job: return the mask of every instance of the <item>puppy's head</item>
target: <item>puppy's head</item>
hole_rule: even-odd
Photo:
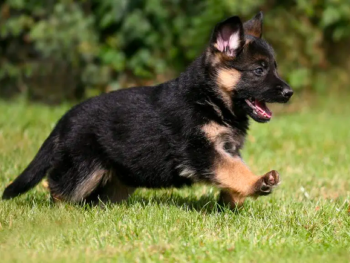
[[[262,39],[262,20],[263,16],[261,12],[252,19],[242,24],[241,20],[236,16],[227,19],[217,24],[213,32],[207,54],[206,60],[208,64],[210,74],[214,79],[216,87],[228,104],[236,110],[242,111],[258,122],[268,122],[271,118],[272,114],[265,102],[272,103],[276,102],[283,103],[288,102],[294,91],[279,77],[273,49],[266,41]]]

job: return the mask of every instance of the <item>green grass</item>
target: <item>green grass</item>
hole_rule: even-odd
[[[350,218],[349,213],[350,187],[350,103],[346,100],[347,94],[344,98],[323,97],[306,104],[306,98],[295,99],[291,105],[283,109],[284,114],[279,114],[268,124],[253,124],[244,151],[245,160],[254,172],[262,174],[272,169],[279,170],[283,182],[272,195],[255,200],[248,200],[243,209],[237,212],[226,210],[219,212],[216,203],[218,190],[207,185],[178,190],[139,190],[126,204],[109,206],[105,209],[50,203],[48,194],[42,184],[24,196],[7,202],[0,201],[0,262],[7,262],[208,262],[350,262]],[[68,109],[69,105],[52,108],[40,105],[33,105],[20,101],[11,103],[2,101],[0,107],[0,182],[1,190],[24,169],[61,115]]]

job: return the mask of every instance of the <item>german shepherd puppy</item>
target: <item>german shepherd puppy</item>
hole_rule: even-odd
[[[240,154],[249,125],[249,117],[258,122],[265,123],[271,119],[272,114],[265,103],[286,103],[294,92],[279,76],[272,46],[262,39],[262,12],[243,24],[238,16],[233,16],[216,25],[207,48],[178,78],[156,86],[131,88],[108,93],[88,100],[74,107],[61,118],[38,152],[34,159],[18,178],[4,190],[3,199],[9,199],[24,193],[39,183],[44,176],[48,176],[49,189],[54,200],[61,200],[71,202],[94,202],[101,201],[119,202],[126,199],[137,187],[157,188],[180,187],[199,182],[212,184],[222,189],[220,197],[221,201],[234,207],[243,203],[246,197],[253,196],[268,195],[279,182],[279,174],[273,170],[262,176],[255,176],[243,162]]]

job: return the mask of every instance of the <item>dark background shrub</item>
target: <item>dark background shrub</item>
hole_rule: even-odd
[[[311,90],[317,92],[328,90],[338,90],[349,86],[350,3],[346,1],[326,0],[299,0],[291,1],[263,0],[259,1],[217,0],[93,0],[89,1],[49,0],[44,1],[30,0],[9,0],[0,2],[0,96],[7,98],[23,93],[28,99],[55,103],[67,100],[73,100],[107,91],[131,86],[158,83],[173,77],[203,51],[215,23],[231,15],[238,15],[247,20],[260,10],[264,11],[264,36],[275,48],[281,73],[296,90]]]

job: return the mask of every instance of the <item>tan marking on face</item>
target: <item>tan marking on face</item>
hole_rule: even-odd
[[[218,70],[217,79],[218,86],[224,90],[226,92],[232,92],[235,88],[239,81],[241,77],[241,73],[238,71],[234,69],[230,69],[224,68]]]
[[[219,69],[217,75],[217,83],[219,90],[219,92],[226,105],[230,108],[232,108],[232,92],[236,87],[241,77],[241,73],[235,69],[231,69],[223,68],[224,69]]]
[[[269,63],[269,59],[270,61],[269,57],[265,56],[261,54],[257,54],[253,56],[254,61],[257,61],[255,62],[263,60],[267,62],[268,65]]]
[[[220,61],[219,56],[220,58],[219,54],[221,53],[216,52],[212,52],[211,48],[209,48],[206,50],[205,61],[206,59],[206,64],[210,64],[212,67],[216,67],[216,65],[220,64]]]
[[[232,106],[232,100],[231,96],[233,91],[237,85],[241,77],[241,73],[233,68],[225,68],[224,66],[228,61],[236,59],[234,56],[229,56],[224,52],[215,51],[214,52],[212,48],[208,48],[206,52],[206,63],[210,64],[213,68],[214,71],[216,67],[217,69],[216,82],[218,86],[218,92],[222,99],[225,103],[231,110]],[[217,48],[216,44],[213,46]]]
[[[219,51],[217,44],[214,44],[213,46],[215,50],[211,47],[208,48],[206,52],[207,54],[207,58],[211,65],[214,66],[221,64],[222,64],[226,61],[231,61],[237,58],[235,57],[237,56],[229,55],[225,52],[223,52]]]
[[[213,50],[213,48],[209,47],[206,51],[206,62],[212,66],[213,67],[217,67],[221,65],[227,57],[228,60],[233,58],[228,58],[225,54],[225,53],[218,51]],[[217,49],[216,43],[214,46]]]

